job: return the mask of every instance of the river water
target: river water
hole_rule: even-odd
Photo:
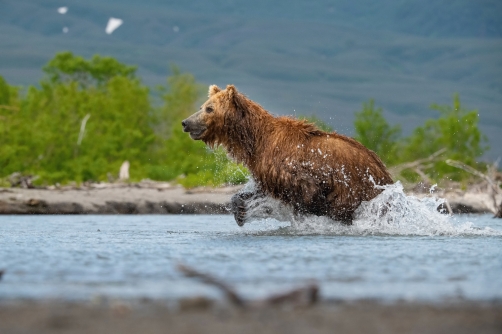
[[[263,218],[239,228],[230,215],[47,216],[0,216],[0,266],[5,272],[0,283],[0,300],[60,298],[70,300],[88,300],[96,297],[172,299],[200,295],[216,298],[221,297],[218,291],[196,280],[185,278],[176,271],[176,263],[182,263],[221,278],[249,298],[256,298],[302,285],[314,279],[320,286],[322,297],[328,299],[357,299],[441,301],[462,299],[475,300],[502,300],[502,220],[492,219],[490,215],[459,215],[451,217],[434,212],[424,213],[427,204],[404,203],[398,214],[375,215],[375,207],[367,207],[351,228],[327,220],[311,218],[296,224]],[[420,201],[406,197],[404,201]],[[389,196],[384,201],[389,204]]]

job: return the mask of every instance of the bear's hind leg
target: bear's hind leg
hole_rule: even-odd
[[[341,223],[342,225],[346,225],[348,226],[353,224],[354,212],[355,211],[347,211],[343,210],[341,211],[337,211],[336,210],[334,214],[329,214],[329,217],[334,220]]]

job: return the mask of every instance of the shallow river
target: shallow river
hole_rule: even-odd
[[[348,228],[322,221],[304,228],[294,228],[274,220],[261,220],[238,227],[231,216],[189,215],[137,216],[0,216],[0,266],[5,272],[0,283],[0,299],[37,298],[90,299],[99,296],[114,298],[174,298],[199,295],[219,297],[219,292],[195,280],[182,277],[175,269],[176,263],[180,262],[225,280],[246,296],[252,298],[298,286],[315,279],[320,284],[322,297],[351,299],[370,298],[385,300],[420,300],[439,301],[462,298],[477,300],[502,300],[502,220],[492,219],[490,215],[445,217],[433,231],[400,226],[389,230],[364,225]]]

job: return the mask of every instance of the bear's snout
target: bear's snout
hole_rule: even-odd
[[[184,132],[192,132],[193,130],[193,126],[190,126],[191,122],[187,119],[186,119],[182,121],[181,124]]]
[[[201,139],[202,136],[206,129],[206,127],[204,123],[199,119],[199,113],[197,113],[180,122],[182,126],[184,132],[188,132],[189,133],[191,138],[195,140]]]
[[[190,119],[190,117],[188,118],[183,120],[181,123],[184,132],[192,132],[196,126],[196,125],[194,121]]]

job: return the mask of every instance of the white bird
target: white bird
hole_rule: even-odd
[[[107,34],[112,34],[118,27],[122,25],[123,21],[122,19],[115,18],[111,17],[109,20],[107,25],[105,31]]]
[[[63,14],[63,15],[67,13],[68,9],[68,7],[60,7],[57,9],[58,13]]]

